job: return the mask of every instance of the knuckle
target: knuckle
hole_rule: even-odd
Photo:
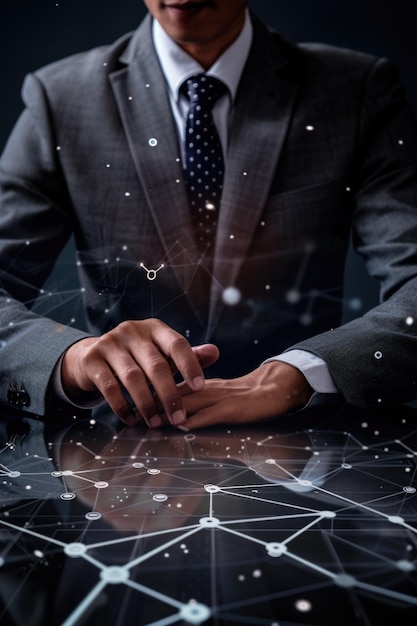
[[[177,353],[183,352],[186,350],[191,350],[190,347],[189,343],[186,338],[180,335],[176,335],[172,340],[171,345],[171,353],[173,354],[179,352]]]
[[[102,392],[105,397],[112,396],[116,393],[120,393],[120,387],[118,383],[115,378],[106,378],[102,379],[98,373],[96,376],[96,385]]]
[[[123,380],[127,386],[128,385],[134,382],[141,381],[143,378],[143,372],[138,366],[132,365],[124,368],[123,373]]]
[[[165,358],[161,356],[156,355],[149,358],[148,365],[148,370],[152,376],[161,376],[168,371],[170,371],[168,364]]]

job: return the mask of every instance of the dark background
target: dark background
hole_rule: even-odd
[[[0,151],[22,107],[20,89],[25,74],[51,61],[94,46],[109,43],[126,32],[135,28],[146,12],[142,0],[0,0],[0,74],[2,78],[0,120]],[[392,58],[399,70],[409,101],[417,113],[417,0],[411,0],[285,0],[251,0],[250,5],[260,18],[289,37],[298,41],[320,41]],[[351,252],[349,256],[346,277],[346,299],[359,298],[363,303],[362,312],[374,304],[377,297],[376,286],[365,274],[361,260]],[[70,248],[63,255],[63,262],[55,276],[61,271],[68,271]],[[346,307],[346,319],[357,313]]]

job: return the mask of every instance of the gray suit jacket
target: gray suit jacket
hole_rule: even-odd
[[[23,406],[34,413],[46,413],[51,372],[62,351],[86,333],[34,314],[28,310],[71,232],[75,234],[78,267],[90,331],[99,334],[127,318],[159,317],[188,337],[192,345],[209,339],[219,345],[222,357],[211,373],[230,377],[247,371],[266,358],[295,345],[315,353],[326,361],[338,388],[348,403],[363,405],[403,401],[414,397],[416,380],[417,190],[417,131],[391,63],[358,53],[319,45],[297,46],[270,32],[254,18],[254,41],[235,102],[214,258],[210,301],[201,302],[200,279],[206,270],[194,242],[180,162],[180,149],[162,74],[153,49],[148,16],[137,31],[108,46],[80,54],[43,68],[26,79],[23,92],[26,108],[17,123],[1,159],[0,261],[2,296],[0,303],[1,376],[0,402]],[[365,256],[370,273],[381,281],[381,304],[359,319],[340,327],[344,266],[351,228],[357,249]],[[228,288],[237,288],[238,302],[231,305],[227,300]]]

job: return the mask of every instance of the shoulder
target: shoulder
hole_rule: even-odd
[[[33,72],[34,77],[49,89],[61,89],[65,91],[73,90],[78,86],[99,84],[102,79],[110,72],[118,69],[120,61],[120,57],[128,45],[132,37],[132,33],[127,33],[112,44],[98,47],[72,55],[47,65]]]

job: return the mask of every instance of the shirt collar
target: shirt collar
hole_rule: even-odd
[[[177,102],[180,88],[183,82],[191,76],[205,71],[203,67],[172,40],[163,29],[155,18],[153,24],[153,40],[156,52],[169,89]],[[247,9],[244,25],[238,37],[215,62],[209,69],[207,73],[220,79],[228,87],[232,100],[234,100],[243,69],[249,52],[252,41],[253,29]]]

